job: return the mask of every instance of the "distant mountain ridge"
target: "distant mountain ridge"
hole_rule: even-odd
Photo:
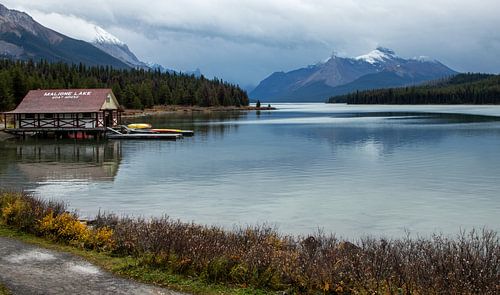
[[[352,93],[331,97],[328,102],[333,103],[364,104],[500,104],[500,75],[475,73],[466,73],[430,82],[423,85],[407,87],[376,89],[378,90],[357,91]]]
[[[411,85],[452,75],[458,73],[438,61],[423,57],[405,59],[397,56],[393,50],[379,47],[367,54],[352,58],[333,56],[325,62],[288,72],[275,72],[261,82],[250,94],[250,98],[277,102],[284,101],[296,101],[305,102],[324,101],[329,97],[348,93],[352,91]]]
[[[15,59],[27,60],[30,59],[38,60],[43,59],[50,62],[83,63],[90,66],[97,65],[108,65],[117,68],[130,68],[127,64],[92,45],[84,41],[74,39],[47,28],[43,26],[31,18],[28,14],[14,10],[11,10],[0,4],[0,56]]]

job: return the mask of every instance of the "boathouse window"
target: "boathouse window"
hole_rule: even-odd
[[[44,114],[44,119],[53,119],[54,115],[53,117],[53,114]]]
[[[83,113],[82,119],[83,118],[91,118],[92,116],[91,115],[93,114],[89,113]]]
[[[110,103],[111,101],[111,97],[109,94],[106,98],[106,103]]]
[[[25,114],[25,119],[35,119],[35,115],[33,114]]]

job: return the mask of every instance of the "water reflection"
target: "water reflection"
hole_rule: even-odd
[[[253,115],[252,113],[240,111],[213,111],[209,112],[197,111],[191,112],[175,112],[164,114],[152,115],[134,118],[129,118],[125,120],[125,124],[141,122],[147,122],[151,124],[156,128],[173,128],[193,130],[197,136],[205,137],[211,135],[215,135],[220,137],[231,132],[235,132],[239,127],[236,125],[227,125],[223,124],[211,125],[206,122],[224,122],[246,120]]]
[[[15,175],[23,180],[24,184],[33,183],[38,183],[46,181],[86,180],[91,181],[112,181],[117,174],[122,156],[122,150],[120,141],[76,141],[70,140],[66,141],[42,140],[26,140],[24,141],[7,141],[1,144],[2,156],[0,159],[0,174]]]
[[[0,143],[0,182],[5,183],[18,183],[43,196],[58,198],[68,202],[86,216],[93,216],[99,209],[118,213],[148,216],[166,214],[187,221],[228,226],[266,222],[278,225],[282,231],[293,233],[309,233],[319,227],[342,235],[357,236],[364,233],[399,235],[406,228],[423,234],[436,231],[455,232],[461,227],[472,226],[498,228],[500,180],[500,158],[497,153],[500,142],[500,124],[495,117],[403,111],[382,112],[381,107],[365,108],[359,112],[347,107],[341,113],[328,106],[330,111],[305,111],[301,109],[257,113],[249,112],[174,113],[130,120],[137,122],[147,121],[159,128],[194,129],[197,135],[174,142],[160,141],[59,142],[45,141]]]

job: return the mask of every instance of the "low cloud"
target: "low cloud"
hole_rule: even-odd
[[[83,40],[88,42],[93,40],[94,35],[95,37],[95,30],[94,28],[96,24],[90,22],[84,19],[77,17],[73,15],[63,15],[55,12],[49,13],[41,12],[37,10],[34,10],[29,13],[35,20],[47,27],[58,31],[58,32],[76,39]]]

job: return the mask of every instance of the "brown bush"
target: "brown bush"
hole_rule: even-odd
[[[8,193],[0,193],[0,217],[2,222],[23,230],[48,236],[55,235],[64,236],[63,240],[80,240],[74,237],[87,236],[97,237],[101,235],[104,240],[109,240],[116,255],[133,255],[149,266],[189,275],[196,275],[210,282],[219,282],[253,286],[299,294],[500,294],[500,247],[497,232],[489,230],[475,230],[464,232],[453,238],[442,235],[434,235],[428,238],[410,238],[386,239],[367,237],[353,243],[319,232],[309,236],[299,237],[283,235],[273,228],[264,225],[230,230],[173,220],[166,216],[152,219],[120,217],[110,214],[98,214],[91,230],[77,223],[77,216],[65,213],[63,204],[46,202],[28,195],[15,195]],[[95,239],[96,248],[103,247],[100,238]],[[45,222],[45,232],[40,232],[42,222]],[[64,226],[57,227],[59,220]]]
[[[200,276],[211,282],[226,282],[305,294],[461,294],[499,294],[500,248],[496,232],[487,230],[464,232],[455,238],[438,235],[427,238],[378,239],[370,237],[362,238],[356,243],[340,241],[334,236],[328,236],[321,233],[305,237],[283,236],[270,227],[262,226],[235,229],[231,231],[172,220],[167,217],[146,219],[121,218],[111,215],[99,215],[97,221],[98,226],[108,226],[113,229],[118,253],[148,258],[145,263],[169,268],[181,273]]]

